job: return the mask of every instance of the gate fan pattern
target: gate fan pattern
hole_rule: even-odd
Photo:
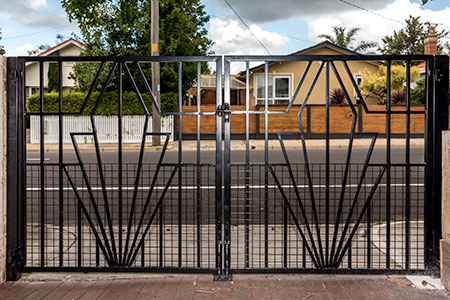
[[[376,140],[377,134],[372,134],[372,139],[366,155],[363,168],[359,176],[358,185],[353,195],[353,199],[347,216],[343,216],[344,199],[349,173],[352,150],[358,118],[358,113],[352,101],[333,61],[322,61],[307,92],[297,116],[299,124],[300,136],[304,159],[313,218],[308,219],[306,206],[300,195],[298,187],[283,140],[283,135],[292,135],[292,133],[281,133],[277,134],[289,174],[290,181],[295,193],[295,198],[305,224],[301,224],[291,205],[291,200],[287,196],[285,191],[273,168],[269,163],[268,167],[281,194],[284,203],[305,245],[307,251],[313,263],[316,268],[338,268],[341,264],[346,252],[351,245],[352,240],[360,225],[380,182],[389,166],[382,167],[366,199],[363,199],[363,205],[360,211],[357,211],[357,205],[361,198],[361,192]],[[326,96],[327,122],[329,122],[329,91],[330,69],[332,69],[350,107],[352,114],[352,122],[346,159],[340,191],[339,204],[334,225],[332,242],[329,240],[330,234],[327,223],[325,235],[321,234],[318,212],[316,203],[318,190],[313,188],[313,178],[308,157],[304,127],[301,116],[323,69],[326,69]],[[358,87],[353,77],[346,61],[342,61],[343,66],[366,112],[370,112]],[[329,167],[330,163],[329,136],[327,136],[326,165],[326,198],[330,199],[330,171]],[[297,86],[286,112],[289,111],[312,65],[310,60]],[[330,212],[327,204],[325,215],[327,219]],[[353,216],[357,216],[356,223],[352,224]],[[376,113],[386,113],[381,110]],[[341,225],[345,225],[340,232]],[[327,124],[328,134],[329,129]]]
[[[149,231],[154,219],[162,205],[163,200],[179,166],[174,166],[162,192],[153,210],[149,212],[150,204],[170,137],[170,133],[148,133],[148,129],[150,113],[144,101],[132,74],[126,62],[115,62],[112,67],[90,114],[92,132],[82,132],[70,133],[72,142],[81,171],[83,180],[89,195],[89,203],[85,203],[75,182],[66,166],[64,166],[64,171],[73,190],[84,215],[107,263],[111,267],[127,267],[132,266],[140,250]],[[115,235],[110,204],[108,198],[103,166],[98,141],[94,116],[117,67],[119,67],[120,96],[122,92],[122,72],[125,71],[139,99],[140,104],[145,112],[145,121],[134,183],[134,187],[128,219],[126,235],[124,241],[121,230]],[[165,141],[141,213],[137,214],[136,207],[137,195],[141,177],[142,164],[144,155],[146,138],[155,135],[165,137]],[[92,136],[94,143],[103,199],[102,198],[106,216],[106,223],[105,225],[99,210],[100,199],[96,199],[88,176],[77,141],[76,136]],[[121,111],[119,111],[118,123],[119,121],[118,148],[119,155],[118,172],[119,182],[118,186],[119,212],[121,222],[122,209],[121,205],[122,197],[122,158]],[[139,63],[134,63],[152,100],[153,107],[159,114],[161,112],[145,75]],[[106,62],[102,62],[99,68],[81,109],[79,114],[83,112],[102,71]],[[93,210],[93,217],[88,209],[89,205]],[[134,220],[138,220],[137,227],[133,227]],[[122,109],[121,98],[118,109]],[[150,217],[146,221],[146,215],[150,212]]]

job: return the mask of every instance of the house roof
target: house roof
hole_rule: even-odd
[[[324,48],[328,48],[336,51],[341,53],[345,55],[360,55],[362,54],[356,52],[337,45],[332,43],[328,41],[324,41],[322,42],[317,44],[290,54],[288,55],[291,56],[300,55],[304,55],[317,49]],[[249,69],[250,72],[254,72],[260,70],[264,68],[264,64],[260,64],[262,65],[259,65]],[[245,71],[243,71],[238,74],[242,75],[245,75]],[[370,62],[377,65],[380,65],[375,62]],[[269,63],[269,66],[273,64],[275,63]]]
[[[425,62],[420,63],[422,64],[417,65],[417,68],[421,74],[425,73]],[[450,54],[448,54],[446,55],[450,57]]]
[[[38,54],[38,56],[46,56],[50,55],[55,52],[66,47],[70,45],[73,45],[82,49],[85,49],[86,47],[87,46],[83,43],[73,38],[71,38],[67,40]]]

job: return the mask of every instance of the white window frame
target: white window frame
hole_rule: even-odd
[[[277,75],[275,74],[269,74],[269,78],[272,77],[273,79],[272,94],[272,98],[268,98],[268,104],[271,105],[275,105],[275,101],[287,101],[286,105],[288,104],[291,99],[292,95],[292,77],[294,77],[290,74]],[[287,78],[288,80],[288,97],[275,97],[276,91],[275,83],[277,78]],[[255,90],[254,95],[256,102],[257,105],[265,105],[265,97],[262,98],[258,98],[258,79],[256,78],[260,77],[264,78],[266,74],[256,74],[254,81],[255,79],[254,85],[255,87],[254,92]]]
[[[354,74],[354,77],[356,85],[359,87],[360,84],[362,84],[364,80],[363,75],[361,73],[358,73]],[[356,89],[354,87],[353,91],[354,89],[354,96],[356,100],[360,100]],[[361,82],[362,83],[358,84],[358,79],[362,80],[361,81]]]

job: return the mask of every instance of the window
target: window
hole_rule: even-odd
[[[355,74],[355,81],[358,87],[360,87],[360,86],[363,82],[363,76],[360,74]],[[360,103],[361,99],[360,99],[356,90],[355,88],[354,91],[354,96],[357,101],[357,103]]]
[[[270,75],[268,79],[268,103],[271,105],[284,105],[288,104],[291,96],[291,92],[290,88],[291,84],[291,76],[274,76]],[[258,105],[265,105],[265,75],[257,75],[256,78],[256,99]]]

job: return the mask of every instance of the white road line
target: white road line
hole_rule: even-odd
[[[263,189],[266,187],[263,185],[250,185],[248,189]],[[182,186],[182,190],[196,190],[198,186]],[[230,189],[246,189],[245,185],[232,185]],[[200,186],[200,189],[205,190],[214,190],[216,186]],[[60,187],[47,187],[43,189],[46,191],[58,191]],[[422,187],[425,185],[420,183],[410,184],[410,187]],[[407,184],[391,184],[390,187],[405,187]],[[37,187],[35,188],[27,188],[27,191],[40,191],[42,188]],[[119,190],[119,187],[106,187],[106,190],[113,191]],[[351,185],[346,185],[346,188],[357,188],[359,185],[353,184]],[[303,189],[309,188],[309,185],[297,185],[298,188]],[[313,188],[326,188],[326,185],[313,185]],[[268,185],[268,189],[275,189],[279,187],[276,185]],[[91,187],[92,190],[102,190],[102,186]],[[122,190],[134,190],[134,187],[122,187]],[[138,190],[149,190],[151,187],[138,187]],[[167,189],[170,190],[178,190],[178,186],[172,186]],[[362,187],[373,187],[375,184],[363,184]],[[341,188],[341,185],[330,185],[330,188]],[[293,185],[282,185],[283,188],[293,188]],[[164,190],[165,187],[159,186],[161,187],[155,187],[155,190]],[[81,187],[77,190],[87,190],[87,187]],[[378,187],[386,187],[386,184],[379,184]],[[65,187],[64,190],[72,190],[72,187]]]

